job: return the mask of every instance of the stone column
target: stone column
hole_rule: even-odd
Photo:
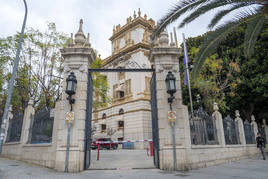
[[[268,143],[268,127],[266,123],[266,121],[267,120],[263,119],[263,125],[262,126],[265,132],[266,138],[266,143]]]
[[[30,141],[30,135],[32,135],[28,132],[30,132],[31,125],[33,121],[32,120],[33,115],[34,117],[35,111],[33,107],[33,100],[31,99],[28,103],[28,105],[26,109],[25,109],[23,121],[22,127],[21,138],[20,140],[23,145],[29,143]]]
[[[82,30],[83,21],[80,19],[80,26],[78,31],[75,35],[75,39],[73,43],[73,38],[71,34],[70,43],[68,47],[61,50],[62,55],[64,58],[64,71],[63,88],[62,99],[57,102],[55,112],[55,133],[56,141],[52,141],[56,143],[56,156],[55,169],[59,171],[64,171],[65,167],[65,162],[67,139],[67,124],[65,120],[66,113],[70,111],[70,105],[65,92],[66,86],[66,79],[70,73],[70,72],[74,72],[77,80],[77,85],[76,94],[71,97],[76,100],[74,105],[73,103],[73,108],[75,119],[72,124],[71,129],[70,141],[69,164],[69,172],[75,172],[82,171],[84,166],[84,153],[85,131],[86,107],[87,93],[88,73],[88,69],[90,65],[95,59],[94,51],[90,47],[89,38],[89,34],[87,38],[86,38]]]
[[[240,141],[242,145],[246,145],[245,133],[244,132],[244,127],[242,119],[240,118],[240,114],[238,110],[236,110],[235,113],[236,119],[235,117],[235,122],[239,123],[238,124],[239,133]]]
[[[253,114],[251,117],[251,125],[253,126],[253,130],[254,132],[255,138],[257,137],[258,129],[257,123],[255,122],[255,118]],[[256,139],[254,139],[254,140],[255,140]]]
[[[181,84],[180,80],[179,65],[179,59],[180,49],[175,47],[173,42],[169,45],[168,33],[164,31],[160,35],[157,46],[152,49],[150,59],[154,66],[156,74],[156,85],[158,113],[159,137],[159,144],[160,152],[159,150],[160,160],[160,168],[167,170],[173,170],[173,158],[172,131],[170,122],[168,120],[168,111],[170,111],[170,107],[168,101],[169,94],[167,92],[165,81],[167,75],[170,70],[174,74],[176,78],[176,85],[177,91],[174,95],[173,109],[177,114],[177,118],[175,124],[176,147],[177,163],[177,169],[183,170],[188,168],[187,150],[189,150],[191,146],[189,119],[188,115],[188,111],[187,107],[182,104]]]
[[[217,135],[219,144],[223,147],[225,147],[226,146],[224,133],[223,122],[222,116],[220,112],[219,111],[218,104],[215,102],[214,101],[213,107],[214,113],[213,111],[212,118],[213,116],[216,120],[215,119],[216,123]]]
[[[13,117],[12,110],[12,105],[10,105],[8,113],[8,115],[6,123],[5,135],[4,138],[3,143],[5,143],[8,138],[8,134],[9,124],[10,119],[14,118]]]

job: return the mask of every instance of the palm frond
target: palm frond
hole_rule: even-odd
[[[203,64],[208,56],[215,52],[219,44],[232,32],[238,27],[241,23],[249,21],[253,18],[252,16],[254,12],[246,11],[242,12],[238,15],[232,20],[225,23],[216,29],[215,31],[208,33],[207,37],[203,43],[201,45],[199,52],[195,57],[195,61],[194,66],[192,73],[192,78],[195,80],[198,76]]]
[[[158,24],[156,28],[152,34],[151,37],[152,40],[154,40],[156,36],[157,36],[165,29],[167,25],[173,22],[178,19],[181,15],[188,11],[193,9],[204,3],[208,2],[210,0],[183,0],[177,4],[162,18],[158,21]]]
[[[253,53],[254,51],[254,47],[256,43],[258,36],[259,35],[266,20],[265,16],[261,14],[257,15],[252,19],[247,26],[247,28],[245,34],[245,43],[244,52],[246,57],[250,57]]]
[[[228,5],[232,5],[245,4],[245,6],[248,6],[254,4],[258,4],[257,2],[253,0],[249,1],[241,0],[216,0],[209,2],[198,8],[181,22],[179,26],[179,28],[181,28],[185,26],[187,24],[193,21],[200,16],[216,8],[221,7]],[[243,2],[244,1],[246,2]]]
[[[183,20],[180,24],[179,27],[180,28],[184,27],[185,25],[191,22],[200,16],[213,9],[217,8],[221,6],[228,5],[229,3],[229,1],[227,0],[215,0],[213,1],[212,1],[208,3],[203,6],[202,6],[197,9]]]
[[[215,27],[216,24],[225,16],[231,12],[237,9],[247,6],[254,4],[256,3],[254,2],[247,2],[243,3],[239,3],[235,5],[234,5],[229,9],[222,10],[217,13],[213,18],[208,26],[209,29],[210,27],[210,29],[214,27]]]

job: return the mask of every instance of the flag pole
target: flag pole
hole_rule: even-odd
[[[188,64],[188,60],[189,62],[188,58],[188,54],[186,45],[184,33],[182,34],[183,36],[184,52],[184,58],[187,58],[183,61],[185,61],[187,77],[187,81],[189,93],[190,102],[191,112],[191,117],[193,117],[193,107],[192,98],[191,89],[190,78]]]

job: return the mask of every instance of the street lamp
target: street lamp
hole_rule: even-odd
[[[167,93],[171,95],[170,96],[168,99],[168,103],[170,103],[170,106],[175,98],[173,95],[175,92],[176,94],[176,79],[172,72],[170,70],[167,75],[165,80],[167,89]]]
[[[69,99],[69,104],[71,104],[71,112],[72,110],[72,104],[76,103],[75,102],[75,99],[72,99],[72,94],[73,96],[76,92],[77,83],[76,76],[75,77],[74,72],[71,72],[69,76],[68,74],[68,78],[66,80],[66,88],[65,93],[69,95],[67,98],[68,101]]]
[[[175,114],[176,114],[175,111],[172,111],[172,106],[173,100],[176,98],[172,95],[175,93],[176,93],[176,78],[171,71],[169,71],[166,77],[165,81],[167,89],[167,93],[171,95],[170,96],[168,99],[168,103],[170,103],[170,112],[168,113]],[[176,158],[176,149],[175,132],[175,117],[174,119],[169,122],[171,122],[172,130],[172,134],[173,152],[173,167],[174,171],[175,171],[177,167]]]

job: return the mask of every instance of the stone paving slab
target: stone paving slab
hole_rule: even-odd
[[[116,150],[100,150],[100,156],[98,162],[97,159],[97,150],[92,150],[91,153],[91,164],[90,169],[134,169],[142,169],[155,168],[153,162],[153,157],[147,155],[147,150],[127,150],[120,149]]]
[[[121,178],[132,179],[176,179],[180,178],[189,179],[268,179],[268,160],[263,160],[259,157],[250,159],[243,160],[236,162],[226,163],[221,165],[189,171],[190,172],[172,172],[164,171],[156,169],[141,169],[133,170],[129,169],[113,170],[89,170],[79,173],[62,173],[49,169],[27,164],[25,163],[7,159],[3,158],[0,158],[0,179],[63,179],[106,179],[117,179]]]

